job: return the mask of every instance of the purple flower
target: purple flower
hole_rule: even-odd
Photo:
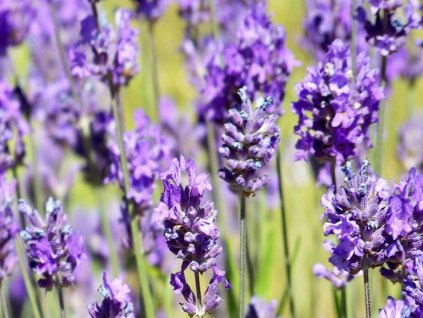
[[[275,300],[268,302],[262,299],[256,297],[252,297],[248,309],[247,313],[245,318],[274,318],[276,317],[277,309],[277,304]]]
[[[403,282],[403,289],[402,294],[403,298],[410,309],[412,313],[412,317],[420,317],[423,312],[423,254],[418,255],[411,261],[406,264],[406,271],[407,273]]]
[[[387,56],[398,50],[401,47],[405,45],[406,36],[410,33],[411,30],[420,28],[422,20],[419,10],[420,10],[419,0],[407,0],[405,4],[400,0],[369,0],[371,7],[371,15],[376,16],[369,18],[364,7],[360,6],[357,10],[357,19],[364,27],[367,34],[367,40],[378,49],[383,56]]]
[[[39,213],[22,200],[19,200],[19,211],[25,215],[30,225],[25,230],[21,232],[21,238],[23,239],[29,260],[29,266],[38,277],[38,286],[51,290],[56,283],[64,287],[75,283],[73,272],[85,256],[83,252],[83,242],[82,238],[78,233],[74,231],[70,225],[66,224],[67,217],[63,210],[61,203],[50,198],[46,204],[46,222],[42,219]]]
[[[379,311],[379,318],[403,318],[410,317],[410,310],[407,306],[403,300],[396,300],[391,297],[388,297],[386,307],[380,310]]]
[[[400,77],[407,81],[411,85],[409,86],[414,86],[419,78],[423,73],[423,48],[417,45],[411,48],[403,47],[389,57],[388,62],[389,67],[386,69],[387,78],[391,81],[398,77]]]
[[[133,0],[136,6],[136,13],[147,20],[153,22],[155,21],[163,15],[171,1],[169,0]]]
[[[17,256],[14,247],[15,236],[18,231],[18,227],[15,222],[11,205],[12,206],[15,189],[15,184],[11,182],[7,182],[5,174],[0,174],[0,284],[5,278],[11,274],[17,263]]]
[[[126,132],[123,137],[128,165],[130,180],[130,189],[127,195],[127,199],[135,203],[137,209],[141,212],[152,207],[152,198],[155,187],[155,183],[161,170],[161,161],[166,158],[170,151],[169,145],[163,136],[159,127],[151,123],[147,115],[145,115],[143,111],[139,110],[134,114],[136,126],[135,130]],[[124,188],[124,182],[123,175],[120,163],[120,153],[118,145],[114,143],[110,145],[110,149],[112,156],[112,160],[108,175],[106,178],[106,182],[118,181],[122,189]]]
[[[345,175],[346,187],[342,186],[337,189],[331,187],[323,197],[321,203],[325,210],[323,217],[325,218],[324,231],[325,236],[334,235],[338,240],[338,244],[333,246],[329,260],[338,270],[348,272],[354,275],[364,268],[382,266],[385,259],[385,240],[384,233],[387,216],[387,207],[389,192],[386,181],[368,173],[369,164],[366,160],[356,174],[352,171],[351,163],[347,162],[343,169]]]
[[[336,267],[334,267],[332,271],[325,267],[324,265],[320,264],[315,264],[313,267],[313,272],[316,276],[317,277],[323,278],[329,281],[334,287],[339,288],[343,288],[347,285],[349,281],[353,279],[354,276],[349,273],[349,272],[342,270],[341,270]]]
[[[330,47],[325,59],[316,66],[308,69],[308,74],[302,83],[296,85],[296,90],[299,100],[293,103],[293,110],[299,117],[298,124],[294,127],[294,131],[300,138],[296,144],[297,152],[297,159],[306,159],[311,156],[319,162],[336,160],[337,165],[343,164],[348,160],[357,156],[360,144],[368,149],[371,145],[369,134],[369,126],[378,121],[379,104],[384,95],[379,83],[378,70],[371,70],[368,57],[363,53],[357,55],[357,64],[356,77],[352,73],[349,47],[341,41],[335,40]]]
[[[219,150],[220,155],[225,159],[224,168],[219,171],[219,176],[229,183],[233,191],[242,193],[248,196],[252,195],[261,188],[268,182],[268,176],[259,174],[269,162],[274,154],[280,139],[280,130],[277,123],[280,115],[274,109],[273,99],[269,98],[262,101],[257,101],[257,106],[254,110],[245,87],[239,90],[239,92],[242,103],[229,110],[228,115],[228,120],[224,127],[224,133],[222,136],[222,145]]]
[[[183,310],[191,316],[197,315],[202,316],[207,312],[213,311],[221,302],[221,298],[217,295],[218,285],[224,282],[226,289],[230,287],[225,278],[225,272],[218,270],[216,263],[216,257],[221,253],[222,248],[218,243],[220,234],[215,224],[217,213],[212,202],[201,203],[206,190],[211,191],[212,187],[205,174],[197,174],[194,160],[182,158],[178,159],[174,158],[168,171],[161,174],[164,190],[161,196],[161,202],[157,209],[164,226],[164,237],[170,251],[183,261],[180,272],[171,275],[171,284],[174,288],[176,294],[182,294],[187,302],[182,305]],[[194,294],[185,279],[185,271],[188,267],[199,275],[212,268],[213,275],[204,296],[204,303],[198,303]]]
[[[201,99],[199,105],[200,114],[211,119],[217,123],[223,123],[227,116],[227,110],[235,105],[238,99],[236,93],[240,87],[246,86],[248,94],[254,99],[261,95],[273,97],[276,107],[282,102],[285,94],[285,87],[292,69],[298,64],[289,50],[285,46],[286,37],[282,27],[273,25],[266,11],[266,7],[261,3],[251,7],[251,9],[238,27],[238,31],[233,41],[224,44],[208,63],[206,67],[206,74],[204,78],[204,85],[201,91]],[[221,47],[217,42],[216,47]]]
[[[30,0],[21,0],[19,1],[1,1],[0,6],[0,56],[6,55],[8,48],[14,46],[21,44],[27,35],[31,23],[34,17],[34,8]]]
[[[423,142],[423,116],[420,114],[411,117],[406,123],[404,123],[401,127],[399,131],[399,139],[397,149],[397,153],[400,160],[404,167],[408,170],[414,167],[420,172],[423,172],[423,151],[422,147],[415,147]]]
[[[23,116],[21,106],[19,102],[16,98],[11,88],[6,81],[0,78],[0,174],[2,174],[14,165],[21,163],[25,154],[25,146],[23,140],[23,136],[29,131],[29,127]],[[14,146],[10,147],[13,142]]]
[[[101,302],[96,302],[90,305],[88,311],[91,318],[133,318],[135,317],[133,305],[130,298],[130,288],[119,279],[115,279],[109,283],[106,273],[103,273],[103,282],[98,291],[102,298]]]

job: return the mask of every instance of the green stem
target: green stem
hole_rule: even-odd
[[[39,310],[34,290],[30,279],[25,266],[24,255],[22,251],[21,240],[17,239],[15,244],[17,253],[18,254],[19,264],[21,272],[23,278],[27,293],[32,309],[32,311],[34,318],[41,318],[40,310]]]
[[[287,220],[285,203],[283,187],[282,170],[282,160],[281,149],[278,149],[277,154],[277,170],[279,185],[279,189],[280,209],[282,226],[283,246],[283,250],[285,262],[284,261],[285,266],[286,276],[288,288],[289,300],[291,317],[296,318],[296,313],[292,285],[292,277],[290,256],[288,239]]]
[[[385,117],[386,103],[386,99],[383,99],[380,104],[379,116],[379,120],[377,128],[376,153],[375,164],[375,172],[380,175],[382,171],[382,167],[383,145],[384,131]],[[382,56],[381,67],[381,85],[386,89],[386,76],[387,58],[384,56]]]
[[[371,309],[371,305],[369,277],[369,271],[367,267],[363,269],[363,275],[365,298],[366,314],[366,318],[371,318],[372,316]]]
[[[200,310],[199,311],[198,318],[202,318],[204,317],[203,310],[202,297],[200,280],[199,273],[197,270],[195,273],[196,297],[197,295],[197,306]]]
[[[56,289],[58,297],[60,309],[60,317],[62,318],[66,318],[65,304],[64,303],[63,291],[62,287],[60,283],[60,279],[58,279],[58,281],[56,285]]]
[[[249,244],[246,249],[247,257],[247,269],[248,281],[250,297],[254,296],[255,294],[255,278],[253,260],[250,249],[251,249],[251,245]],[[246,206],[245,209],[246,218],[247,220],[248,211]],[[246,232],[246,240],[248,243],[248,229]],[[248,226],[248,224],[245,225]],[[254,233],[257,234],[259,233]]]
[[[94,191],[97,199],[97,203],[99,207],[101,219],[102,227],[108,246],[111,267],[113,276],[116,277],[118,276],[120,267],[116,250],[114,247],[114,242],[112,234],[111,227],[106,210],[104,205],[102,196],[101,189],[95,186]]]
[[[239,304],[240,302],[239,309],[239,318],[245,318],[246,298],[246,278],[247,256],[247,234],[246,211],[246,199],[244,193],[239,193],[240,199],[240,277]]]
[[[154,305],[150,290],[148,277],[147,274],[147,265],[143,254],[142,239],[142,235],[139,229],[139,221],[137,216],[133,216],[130,222],[133,245],[133,252],[135,256],[138,276],[139,281],[141,288],[142,298],[143,306],[144,304],[145,316],[147,318],[155,318],[154,309]]]
[[[151,55],[152,79],[154,99],[155,106],[155,110],[154,114],[156,118],[154,119],[158,121],[160,120],[159,104],[160,102],[160,89],[158,69],[157,54],[157,47],[155,42],[154,31],[154,22],[148,22],[148,37],[150,45],[151,51]]]
[[[9,313],[9,309],[8,302],[6,297],[7,289],[5,281],[2,281],[4,282],[0,285],[1,301],[1,305],[3,308],[3,316],[4,318],[8,318],[10,317]]]
[[[341,317],[343,318],[347,318],[347,296],[346,287],[345,287],[341,289]]]

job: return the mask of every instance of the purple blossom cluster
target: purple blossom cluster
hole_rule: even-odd
[[[377,70],[372,70],[367,56],[363,52],[357,55],[357,68],[355,74],[352,69],[349,46],[336,39],[329,47],[329,51],[323,61],[319,62],[317,66],[308,69],[308,73],[302,83],[296,85],[295,89],[299,99],[293,103],[293,110],[299,117],[298,123],[294,128],[294,133],[300,137],[296,145],[297,151],[297,158],[306,160],[309,156],[320,162],[335,161],[338,165],[343,164],[348,160],[356,157],[360,146],[367,148],[371,146],[369,127],[378,120],[379,103],[384,97],[383,91],[379,85],[379,74]]]
[[[133,0],[134,3],[136,7],[135,10],[138,15],[142,18],[146,19],[147,21],[154,22],[162,16],[171,2],[171,0]]]
[[[408,0],[404,3],[400,0],[369,0],[371,17],[369,17],[364,6],[360,6],[357,10],[357,20],[363,25],[366,32],[366,36],[368,41],[379,50],[382,56],[388,56],[400,48],[405,45],[406,36],[414,29],[421,28],[422,24],[421,9],[421,5],[418,0]]]
[[[15,267],[17,262],[17,256],[14,247],[16,234],[19,232],[18,227],[14,219],[12,208],[13,200],[15,189],[15,183],[6,181],[6,177],[4,174],[0,174],[0,286],[4,279],[10,275]]]
[[[269,177],[261,173],[273,156],[280,140],[280,130],[277,123],[280,115],[274,108],[274,101],[270,98],[257,102],[255,110],[249,98],[246,87],[239,90],[239,96],[242,102],[228,111],[228,119],[224,126],[224,132],[222,136],[222,145],[219,149],[219,153],[224,159],[224,166],[219,172],[219,176],[226,181],[234,192],[241,193],[247,196],[253,195],[268,183]]]
[[[182,309],[192,317],[196,315],[201,317],[211,312],[223,301],[217,294],[218,285],[223,282],[226,288],[230,287],[225,278],[225,272],[218,269],[216,261],[217,256],[222,252],[222,248],[218,243],[220,234],[215,224],[217,215],[213,202],[208,201],[203,204],[202,199],[206,190],[210,191],[212,187],[205,174],[197,174],[194,160],[182,158],[178,159],[174,158],[168,171],[161,174],[161,178],[163,182],[164,191],[161,196],[161,202],[157,209],[164,226],[164,237],[170,251],[182,260],[181,271],[171,275],[171,283],[176,294],[182,294],[186,302],[182,304]],[[185,272],[188,267],[197,275],[211,270],[213,275],[204,295],[204,303],[195,297],[185,278]]]
[[[276,316],[277,310],[276,301],[274,301],[268,302],[264,300],[257,297],[252,297],[251,300],[250,304],[249,304],[247,313],[245,318],[266,318],[270,317],[275,318]]]
[[[201,100],[199,104],[199,110],[200,114],[218,123],[223,123],[227,116],[227,110],[237,103],[237,97],[236,93],[240,87],[246,86],[248,95],[255,98],[261,95],[272,96],[277,106],[281,103],[285,94],[284,88],[287,82],[292,69],[298,64],[293,55],[285,46],[286,36],[282,27],[274,25],[267,14],[265,5],[259,3],[252,7],[239,26],[235,39],[222,45],[217,44],[218,50],[207,64],[203,87],[201,91]]]
[[[56,285],[61,286],[67,286],[75,284],[74,270],[80,263],[84,257],[82,237],[67,223],[67,217],[63,210],[61,203],[50,198],[46,204],[46,220],[43,220],[38,211],[29,206],[25,201],[19,199],[19,210],[27,219],[29,225],[25,230],[21,231],[21,237],[24,242],[29,260],[29,265],[32,270],[38,277],[38,286],[50,290]]]
[[[91,318],[106,318],[110,317],[117,318],[133,318],[135,317],[133,305],[131,301],[129,287],[119,279],[115,279],[110,282],[107,277],[106,273],[103,273],[103,282],[97,292],[102,296],[102,300],[99,302],[95,302],[89,306],[89,314]]]

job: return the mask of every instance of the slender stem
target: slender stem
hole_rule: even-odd
[[[154,22],[149,22],[148,25],[148,37],[151,49],[151,53],[152,79],[154,97],[155,109],[154,115],[155,115],[157,121],[159,121],[160,117],[159,111],[160,93],[160,89],[158,69],[157,54],[157,49],[155,41],[154,32]]]
[[[377,128],[376,153],[375,164],[375,172],[380,175],[382,171],[383,144],[384,132],[385,115],[386,105],[386,99],[383,99],[380,104],[379,116],[379,120]],[[386,56],[382,56],[381,67],[381,85],[386,89],[386,74],[387,60]]]
[[[287,220],[285,203],[284,196],[283,186],[282,171],[282,160],[281,149],[278,149],[277,154],[276,162],[277,167],[277,171],[279,184],[279,191],[280,207],[282,227],[283,244],[284,262],[286,274],[287,283],[289,300],[291,317],[296,317],[296,313],[294,299],[293,294],[292,283],[291,260],[290,256],[288,239]]]
[[[347,296],[346,287],[345,287],[341,289],[341,317],[343,318],[347,318]]]
[[[331,160],[330,165],[331,176],[332,180],[332,185],[334,186],[334,190],[336,194],[337,188],[336,171],[336,162],[335,160]]]
[[[3,317],[5,318],[9,318],[9,309],[8,302],[6,296],[7,290],[7,286],[5,282],[4,282],[0,285],[1,301],[1,305],[3,308]]]
[[[195,273],[195,283],[196,287],[197,305],[200,307],[198,308],[202,308],[202,297],[201,288],[199,272],[197,270]]]
[[[108,246],[111,267],[113,276],[115,277],[118,276],[120,267],[116,250],[114,246],[114,242],[112,234],[111,227],[107,214],[104,204],[102,196],[101,189],[95,186],[94,191],[97,199],[97,203],[99,207],[101,219],[102,227]]]
[[[240,292],[239,299],[239,318],[245,318],[246,294],[246,281],[247,253],[247,235],[246,212],[246,199],[244,194],[240,193],[240,254],[240,287],[239,294]]]
[[[255,293],[255,282],[254,267],[252,257],[250,250],[251,245],[247,245],[246,249],[247,259],[247,270],[250,296],[253,296]],[[248,242],[248,231],[247,229],[245,236],[246,234],[246,242]],[[245,214],[248,215],[247,207],[245,205]],[[248,226],[247,222],[246,224],[246,228]],[[247,215],[246,218],[247,220]]]
[[[58,297],[60,309],[60,317],[62,318],[66,318],[65,304],[64,303],[63,291],[62,287],[60,283],[60,279],[58,279],[58,281],[56,285],[56,289]]]
[[[371,308],[370,287],[369,280],[369,271],[367,267],[365,267],[363,271],[364,288],[365,294],[365,298],[366,314],[366,318],[370,318],[372,317]]]
[[[15,244],[17,253],[18,254],[19,264],[21,272],[23,278],[27,293],[32,309],[32,311],[34,318],[41,318],[40,310],[39,310],[33,286],[30,279],[25,266],[24,255],[22,251],[21,240],[17,239]]]
[[[143,251],[142,236],[139,229],[139,220],[137,216],[133,216],[131,220],[130,227],[131,225],[131,232],[133,244],[133,252],[135,256],[138,276],[139,282],[141,286],[142,300],[144,306],[145,314],[145,318],[151,318],[155,317],[154,310],[154,305],[150,290],[148,277],[147,274],[147,265],[145,261],[145,257],[143,255]]]

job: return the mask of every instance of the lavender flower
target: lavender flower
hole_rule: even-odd
[[[141,212],[148,209],[152,206],[152,198],[155,187],[155,183],[161,170],[161,161],[166,157],[170,150],[166,140],[161,134],[160,127],[153,125],[143,111],[138,110],[134,115],[136,126],[135,130],[127,132],[123,136],[128,165],[130,180],[130,189],[127,195],[127,199],[135,203],[137,209]],[[122,170],[120,164],[119,148],[117,144],[111,144],[110,149],[112,156],[112,160],[108,175],[105,182],[118,181],[121,187],[124,188],[124,183]]]
[[[379,318],[401,318],[410,317],[410,309],[408,308],[403,300],[396,300],[391,297],[388,297],[386,307],[380,310],[379,311]]]
[[[410,168],[415,167],[419,172],[423,172],[423,149],[420,147],[415,147],[423,142],[423,127],[421,123],[423,122],[423,117],[420,113],[411,118],[405,123],[401,127],[399,131],[399,139],[397,149],[397,154],[403,165],[407,170],[412,169]]]
[[[116,87],[127,85],[132,78],[139,72],[138,60],[139,48],[137,42],[138,31],[130,26],[131,18],[131,12],[125,9],[118,9],[115,14],[115,21],[117,28],[116,33],[111,26],[107,24],[101,25],[98,31],[96,21],[93,16],[86,17],[81,23],[81,43],[70,52],[72,73],[76,78],[84,78],[92,76],[100,78],[107,83],[109,74],[111,75],[113,83]]]
[[[147,20],[153,22],[155,21],[163,15],[167,8],[170,3],[170,0],[133,0],[136,6],[136,13]]]
[[[369,0],[371,14],[375,16],[374,23],[367,15],[365,8],[361,5],[357,10],[357,19],[364,27],[367,34],[367,40],[378,49],[383,56],[387,56],[396,51],[405,44],[406,36],[414,29],[420,28],[422,19],[419,12],[420,5],[418,0],[407,0],[405,4],[399,0],[389,1],[391,0]],[[402,13],[403,19],[399,17]]]
[[[29,265],[33,272],[39,276],[38,285],[50,291],[56,283],[61,286],[67,286],[72,285],[75,281],[73,272],[80,263],[84,257],[82,237],[76,232],[66,222],[67,217],[63,210],[61,203],[50,198],[46,204],[46,222],[42,219],[39,213],[22,200],[19,200],[19,211],[26,216],[30,224],[25,230],[20,233],[25,245],[28,257],[30,261]]]
[[[422,317],[423,311],[423,254],[418,255],[410,262],[406,265],[406,269],[407,273],[405,278],[403,282],[403,289],[402,294],[404,299],[406,303],[409,307],[412,313],[412,317]]]
[[[296,144],[297,152],[297,159],[306,159],[310,156],[319,161],[335,161],[339,165],[356,156],[360,145],[370,148],[369,126],[377,121],[379,104],[384,95],[379,83],[378,71],[370,69],[369,59],[363,52],[357,56],[357,68],[355,78],[352,73],[349,47],[341,41],[337,40],[330,45],[326,58],[315,67],[308,69],[308,73],[304,81],[296,86],[296,90],[299,100],[293,103],[293,111],[299,116],[299,123],[294,127],[294,131],[300,138]]]
[[[247,196],[252,195],[261,188],[268,182],[268,176],[259,174],[262,169],[271,159],[276,150],[278,144],[280,140],[280,132],[277,122],[279,118],[279,114],[272,109],[273,101],[270,97],[258,103],[256,109],[253,109],[251,102],[247,95],[247,90],[245,86],[239,92],[242,103],[229,110],[228,117],[228,121],[224,126],[224,133],[222,136],[222,145],[219,150],[219,152],[225,160],[225,167],[219,171],[219,176],[230,184],[233,191],[243,193]]]
[[[386,74],[389,81],[391,81],[398,77],[399,77],[407,81],[411,87],[415,86],[416,82],[423,73],[423,48],[418,45],[414,46],[410,47],[412,48],[403,47],[389,57],[388,62],[389,66],[386,71]]]
[[[251,301],[245,318],[275,318],[276,316],[277,309],[277,305],[275,300],[268,302],[259,298],[255,297],[251,297]]]
[[[14,46],[21,44],[27,35],[32,20],[33,20],[35,11],[30,0],[22,0],[20,1],[2,1],[0,4],[0,56],[6,55],[8,48]]]
[[[11,206],[13,202],[15,187],[14,183],[6,181],[6,177],[4,174],[0,174],[0,285],[5,278],[11,274],[17,263],[17,256],[14,247],[14,242],[16,234],[18,231],[18,227],[15,223]]]
[[[222,47],[207,64],[202,93],[202,99],[199,105],[200,114],[211,119],[217,123],[223,123],[227,115],[227,109],[233,106],[237,101],[236,91],[241,87],[246,86],[248,94],[254,99],[261,94],[265,96],[272,96],[277,106],[282,102],[285,92],[284,88],[292,70],[297,64],[291,52],[285,46],[286,37],[282,27],[273,25],[264,5],[260,3],[251,7],[249,12],[239,25],[237,34],[233,42],[225,43]],[[222,58],[226,64],[222,66]]]
[[[384,233],[387,216],[387,208],[389,192],[386,181],[368,173],[369,163],[365,161],[356,175],[352,170],[351,163],[347,163],[343,170],[347,187],[341,186],[335,193],[335,188],[331,187],[323,197],[321,203],[325,210],[323,217],[325,218],[324,231],[325,236],[334,235],[338,238],[338,244],[332,248],[330,262],[341,271],[346,271],[354,275],[363,269],[381,266],[385,259],[385,240]]]
[[[219,231],[215,225],[217,213],[212,202],[201,203],[205,190],[211,190],[211,186],[206,175],[202,174],[197,175],[195,164],[193,160],[186,160],[182,156],[179,160],[174,158],[168,171],[160,175],[163,181],[164,191],[161,196],[161,202],[158,208],[165,229],[164,234],[165,240],[170,251],[183,261],[181,271],[171,276],[171,284],[174,288],[176,294],[182,294],[187,302],[182,305],[183,310],[191,316],[197,315],[201,317],[207,312],[213,311],[223,300],[216,294],[218,285],[223,282],[228,289],[229,285],[224,277],[225,273],[217,268],[216,257],[221,253],[222,249],[218,243]],[[203,273],[210,269],[213,269],[213,276],[205,293],[204,304],[197,299],[185,279],[185,271],[188,267],[198,275]],[[185,173],[188,178],[188,184],[184,185]]]
[[[100,302],[96,302],[90,305],[88,310],[91,318],[135,318],[134,309],[130,297],[130,288],[119,279],[115,279],[111,282],[108,281],[106,273],[103,273],[103,284],[99,287],[98,292],[103,298]]]

